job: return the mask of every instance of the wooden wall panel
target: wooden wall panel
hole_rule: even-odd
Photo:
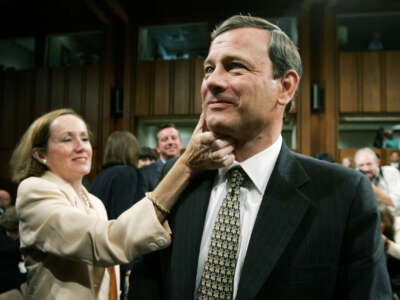
[[[135,114],[138,116],[146,116],[150,114],[151,110],[151,104],[154,93],[152,91],[154,84],[154,63],[149,61],[139,61],[136,66],[136,86],[135,109]]]
[[[65,68],[54,68],[51,72],[51,91],[50,106],[50,110],[58,109],[60,108],[64,108],[65,106]]]
[[[340,99],[339,108],[340,112],[357,112],[360,110],[359,101],[360,101],[359,94],[358,69],[358,53],[350,52],[352,53],[341,52],[339,58],[339,79]]]
[[[385,78],[386,102],[386,108],[388,112],[400,112],[400,51],[387,51],[385,58],[385,66],[386,74]]]
[[[157,61],[155,64],[155,71],[154,94],[154,104],[153,113],[156,115],[165,115],[169,114],[170,100],[170,67],[171,65],[169,61]]]
[[[43,68],[36,71],[35,79],[35,91],[34,93],[35,97],[35,101],[33,110],[34,118],[36,118],[40,116],[49,110],[49,93],[50,83],[49,79],[50,73],[50,69]]]
[[[79,112],[88,123],[95,136],[94,150],[97,146],[99,125],[103,121],[99,112],[103,107],[104,93],[109,92],[105,87],[104,74],[100,70],[100,65],[92,65],[69,68],[41,69],[30,71],[14,71],[0,72],[0,126],[0,161],[4,162],[0,165],[0,182],[5,186],[11,184],[8,169],[8,163],[16,144],[33,120],[47,112],[54,109],[68,106]],[[102,151],[95,156],[102,157]]]
[[[0,120],[0,149],[4,148],[6,146],[5,143],[5,138],[1,138],[6,135],[6,127],[7,125],[4,116],[7,112],[3,109],[5,106],[4,88],[5,86],[5,74],[4,72],[0,72]]]
[[[381,87],[381,66],[380,53],[371,51],[372,52],[362,52],[362,101],[363,105],[362,110],[364,112],[382,112]]]
[[[16,100],[17,82],[17,72],[13,71],[5,72],[4,88],[3,99],[3,105],[2,109],[3,111],[2,118],[4,119],[5,129],[3,134],[1,138],[4,142],[3,146],[7,148],[13,148],[16,143],[16,134],[15,129],[17,126],[17,104]]]
[[[33,112],[34,94],[34,75],[33,71],[22,71],[17,73],[17,85],[18,87],[16,95],[17,113],[17,121],[15,131],[17,141],[20,139],[25,131],[33,121],[32,110]]]
[[[75,66],[68,69],[68,85],[66,88],[67,99],[66,100],[66,107],[71,108],[75,111],[80,114],[82,111],[82,89],[83,75],[84,69],[79,66]]]
[[[200,90],[202,82],[204,76],[203,65],[204,59],[195,59],[194,62],[194,87],[193,96],[194,102],[193,106],[194,114],[200,114],[202,111],[202,103]]]
[[[173,66],[174,64],[174,75],[173,106],[173,114],[190,114],[190,96],[191,80],[190,65],[191,61],[187,60],[175,60]]]
[[[88,123],[93,134],[95,138],[94,148],[97,144],[98,134],[98,128],[99,118],[100,96],[100,91],[103,89],[100,85],[100,69],[99,65],[92,65],[88,66],[87,65],[86,85],[84,104],[84,115],[85,119]]]

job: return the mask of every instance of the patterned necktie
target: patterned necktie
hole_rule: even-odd
[[[215,222],[207,257],[202,275],[198,292],[198,300],[215,299],[232,299],[233,295],[233,285],[237,258],[239,237],[240,233],[240,188],[246,176],[245,172],[240,168],[233,168],[229,173],[227,194],[222,203]]]

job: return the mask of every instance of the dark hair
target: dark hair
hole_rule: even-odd
[[[0,217],[0,227],[1,227],[7,230],[7,231],[14,232],[18,231],[18,227],[19,221],[17,215],[15,206],[9,206],[5,211]]]
[[[137,168],[137,163],[140,149],[139,144],[135,136],[131,132],[127,131],[116,131],[108,137],[105,149],[104,157],[103,162],[103,167],[116,164],[123,165],[129,165]]]
[[[388,238],[391,240],[395,240],[394,239],[395,232],[394,225],[395,220],[393,215],[386,206],[382,205],[378,205],[379,210],[381,219],[381,221],[384,225],[383,234]]]
[[[173,128],[177,130],[179,136],[179,132],[174,123],[164,123],[159,126],[158,127],[156,135],[157,146],[158,144],[158,135],[160,132],[161,131],[167,128]]]
[[[326,161],[331,162],[335,162],[335,160],[333,156],[329,153],[325,152],[319,152],[315,155],[315,159],[316,157],[317,159]]]
[[[243,15],[234,15],[221,23],[214,29],[211,35],[211,41],[224,32],[239,28],[248,27],[266,30],[270,33],[269,53],[269,57],[272,63],[273,69],[273,75],[274,79],[280,78],[285,75],[286,72],[292,69],[296,71],[300,78],[302,74],[302,65],[300,56],[297,47],[289,37],[279,27],[264,19],[263,18]],[[285,108],[285,115],[289,112],[293,104],[291,100]]]
[[[154,150],[149,147],[142,147],[139,156],[139,160],[142,159],[144,159],[157,160],[157,156]]]
[[[168,128],[173,128],[177,129],[174,123],[165,123],[161,124],[159,127],[158,125],[157,134],[162,130]]]

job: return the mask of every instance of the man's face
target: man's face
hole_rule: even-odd
[[[162,159],[167,160],[179,156],[183,147],[183,143],[180,138],[177,130],[173,127],[169,127],[161,130],[157,135],[158,144],[156,150],[159,154]]]
[[[366,152],[361,152],[357,157],[356,155],[355,161],[356,167],[360,169],[361,171],[367,175],[370,180],[372,180],[375,176],[377,172],[379,166],[377,160],[374,156],[373,154]]]
[[[4,209],[10,206],[11,204],[11,197],[9,193],[3,190],[1,190],[0,193],[0,207]]]
[[[397,152],[392,152],[390,158],[392,163],[393,162],[399,162],[399,153]]]
[[[270,36],[268,31],[255,28],[240,28],[225,32],[215,38],[210,47],[209,54],[204,63],[204,70],[205,76],[202,83],[201,92],[207,127],[219,136],[227,136],[239,141],[247,141],[266,131],[275,120],[282,120],[282,114],[277,113],[278,109],[277,100],[280,87],[279,79],[273,79],[272,66],[268,52]]]

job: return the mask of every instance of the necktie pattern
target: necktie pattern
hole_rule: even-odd
[[[241,168],[236,168],[229,171],[229,184],[226,197],[224,198],[218,213],[211,236],[211,240],[208,252],[208,256],[203,271],[198,292],[198,300],[225,299],[232,299],[233,295],[233,285],[236,266],[240,228],[240,188],[246,176],[244,172]]]

